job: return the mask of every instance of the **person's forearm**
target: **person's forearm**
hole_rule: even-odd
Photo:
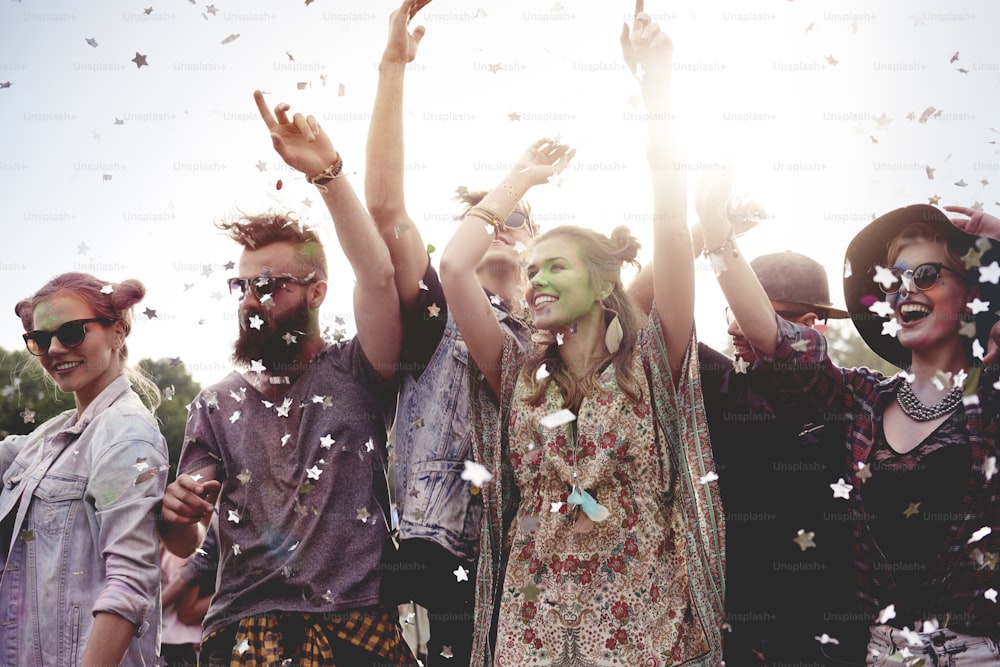
[[[447,268],[447,272],[473,273],[494,240],[493,229],[486,220],[474,214],[475,207],[463,219],[445,249],[441,259],[442,282]],[[530,180],[515,168],[494,188],[482,200],[479,205],[494,213],[501,222],[507,218],[531,186]]]
[[[89,637],[80,663],[81,667],[106,667],[120,664],[131,641],[136,629],[132,623],[117,614],[98,612],[95,616]]]
[[[383,235],[392,231],[398,217],[405,215],[403,165],[404,167],[403,115],[402,111],[405,64],[396,62],[387,62],[383,59],[379,66],[378,84],[366,146],[365,198],[368,209]]]
[[[365,289],[379,290],[385,287],[387,281],[392,282],[393,270],[388,250],[371,221],[366,210],[347,179],[342,175],[325,184],[326,192],[322,192],[323,199],[331,215],[338,240],[345,255],[352,267],[358,286]]]
[[[186,558],[195,552],[204,540],[207,529],[199,522],[189,524],[177,523],[160,520],[157,525],[161,540],[168,551],[177,556]]]

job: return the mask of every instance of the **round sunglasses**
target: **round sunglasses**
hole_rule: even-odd
[[[80,345],[84,340],[87,332],[86,325],[92,323],[99,323],[105,325],[113,324],[116,320],[111,318],[89,318],[69,321],[65,322],[55,331],[36,330],[23,334],[27,349],[33,356],[42,356],[48,354],[53,337],[57,338],[64,348],[74,348]]]
[[[265,297],[269,296],[273,297],[274,293],[289,283],[293,284],[304,285],[315,283],[318,279],[314,277],[300,278],[288,276],[275,277],[263,274],[254,278],[231,278],[227,281],[230,293],[241,300],[246,297],[247,292],[251,293],[259,301],[263,301]]]
[[[897,267],[890,267],[886,269],[896,278],[895,282],[887,288],[882,281],[878,283],[883,292],[887,294],[894,294],[898,292],[905,281],[910,283],[921,291],[927,291],[935,285],[939,279],[943,270],[949,271],[964,279],[964,274],[939,262],[921,263],[912,269],[901,269]]]

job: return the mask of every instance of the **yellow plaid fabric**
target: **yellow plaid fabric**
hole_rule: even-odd
[[[276,665],[294,665],[298,667],[338,667],[329,639],[334,637],[382,658],[384,664],[413,667],[417,664],[401,635],[397,620],[384,608],[379,608],[320,615],[277,612],[250,616],[242,619],[234,626],[228,626],[211,633],[203,644],[211,644],[213,639],[227,634],[235,635],[229,667],[262,667]]]

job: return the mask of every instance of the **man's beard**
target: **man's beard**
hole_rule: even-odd
[[[254,361],[261,361],[269,374],[280,374],[294,371],[303,341],[310,329],[310,313],[308,305],[304,298],[301,303],[292,310],[275,319],[265,308],[240,309],[240,332],[235,344],[232,359],[237,366],[248,366]],[[255,315],[264,321],[260,329],[251,328],[248,320]],[[289,334],[295,338],[290,338],[285,336]]]

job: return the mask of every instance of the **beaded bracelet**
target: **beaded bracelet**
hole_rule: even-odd
[[[338,154],[336,160],[323,171],[313,177],[305,179],[311,184],[315,185],[322,194],[328,192],[326,184],[338,177],[342,174],[343,164],[342,157]]]

